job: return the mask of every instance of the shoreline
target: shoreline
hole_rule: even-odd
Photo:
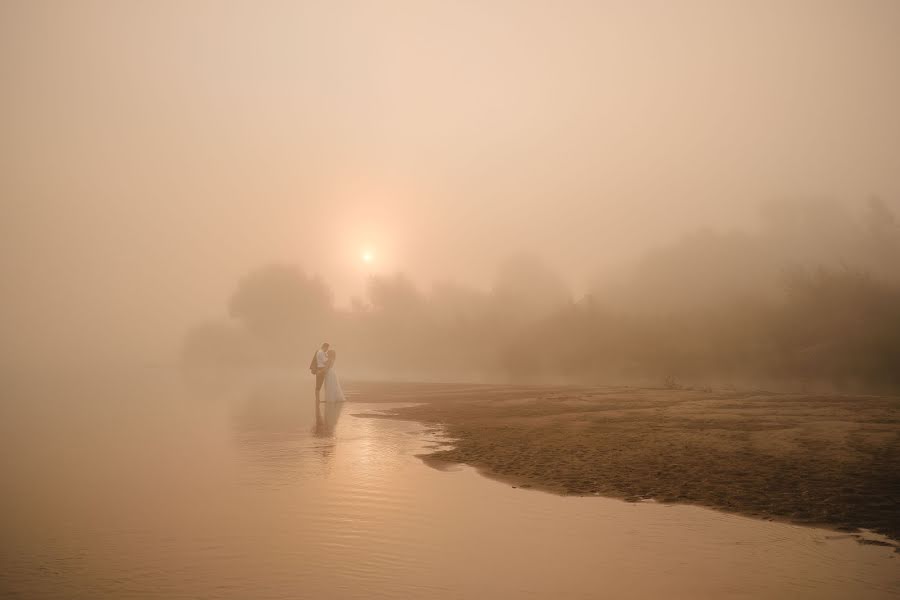
[[[628,501],[651,500],[666,504],[691,504],[745,516],[852,533],[865,529],[900,542],[900,397],[785,394],[723,390],[696,391],[639,388],[387,383],[357,383],[352,387],[365,402],[405,402],[414,404],[378,416],[419,422],[429,427],[441,427],[448,441],[420,456],[430,466],[466,464],[488,477],[517,487],[563,495],[612,497]]]
[[[795,526],[829,530],[842,537],[853,537],[860,545],[872,545],[893,548],[895,552],[900,553],[900,542],[886,534],[870,529],[849,527],[826,522],[799,522],[781,516],[759,513],[748,513],[697,502],[683,501],[667,502],[653,498],[625,497],[597,493],[569,494],[557,488],[535,483],[523,482],[519,479],[494,472],[484,465],[444,461],[426,454],[416,456],[429,467],[442,471],[448,471],[455,467],[469,467],[486,479],[518,489],[549,494],[558,497],[591,498],[601,498],[636,504],[649,503],[667,506],[688,506],[712,510],[749,519],[758,520]]]

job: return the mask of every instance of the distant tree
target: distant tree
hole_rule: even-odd
[[[297,266],[282,264],[272,264],[251,272],[241,280],[229,303],[229,315],[241,322],[252,334],[269,339],[291,339],[304,331],[319,329],[322,322],[330,317],[332,312],[332,296],[328,287],[318,278],[306,276]]]
[[[850,379],[867,383],[897,386],[900,382],[900,314],[900,287],[887,281],[876,279],[864,271],[846,268],[836,269],[819,268],[814,270],[795,270],[786,275],[788,298],[775,334],[785,358],[783,362],[788,369],[806,376],[832,380],[837,383]]]
[[[867,261],[873,271],[886,279],[896,281],[900,280],[898,273],[897,264],[900,259],[900,223],[893,207],[878,197],[871,197],[868,202],[864,216],[864,225],[868,236],[866,240]]]
[[[444,282],[434,285],[429,296],[429,304],[432,312],[440,323],[459,326],[476,322],[483,319],[487,316],[489,297],[482,291],[454,283]]]
[[[492,292],[496,308],[500,313],[515,319],[532,319],[545,317],[571,303],[571,293],[562,278],[538,258],[528,255],[520,255],[509,259],[500,265],[495,277]]]
[[[660,312],[708,308],[748,296],[773,295],[775,288],[777,260],[772,257],[755,236],[742,233],[723,233],[705,229],[685,235],[678,239],[648,251],[639,259],[629,273],[620,281],[597,281],[595,292],[606,300],[630,311]]]
[[[424,299],[409,279],[401,273],[391,276],[373,276],[368,280],[367,289],[369,300],[374,311],[394,315],[403,315],[410,316],[410,312],[419,312],[424,304]]]

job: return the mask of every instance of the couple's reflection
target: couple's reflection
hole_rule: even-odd
[[[314,402],[315,406],[315,423],[312,432],[316,438],[319,438],[320,442],[317,447],[318,452],[325,464],[326,468],[329,468],[330,460],[333,456],[336,444],[333,438],[339,417],[344,402]]]
[[[312,432],[318,437],[328,438],[333,437],[344,402],[315,402],[315,425]]]
[[[278,473],[283,473],[285,477],[292,477],[309,469],[328,468],[336,445],[334,438],[343,403],[323,403],[317,407],[314,399],[305,397],[299,398],[295,390],[272,386],[257,390],[246,398],[236,410],[233,419],[235,441],[243,456],[253,464],[266,467],[265,476],[269,478]]]

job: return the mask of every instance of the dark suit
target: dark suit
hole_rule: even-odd
[[[318,363],[317,359],[318,351],[316,351],[313,356],[310,365],[310,369],[311,373],[315,374],[316,378],[316,391],[320,391],[324,383],[325,371],[326,370],[318,368]]]

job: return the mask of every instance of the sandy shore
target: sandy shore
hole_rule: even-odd
[[[469,464],[492,476],[522,487],[532,487],[562,494],[615,496],[630,500],[651,499],[669,503],[692,503],[753,516],[853,530],[864,527],[900,540],[900,397],[776,394],[761,392],[667,390],[616,387],[596,388],[379,383],[360,383],[351,387],[367,402],[417,402],[421,404],[396,410],[394,416],[442,426],[455,444],[432,452],[425,460]]]

